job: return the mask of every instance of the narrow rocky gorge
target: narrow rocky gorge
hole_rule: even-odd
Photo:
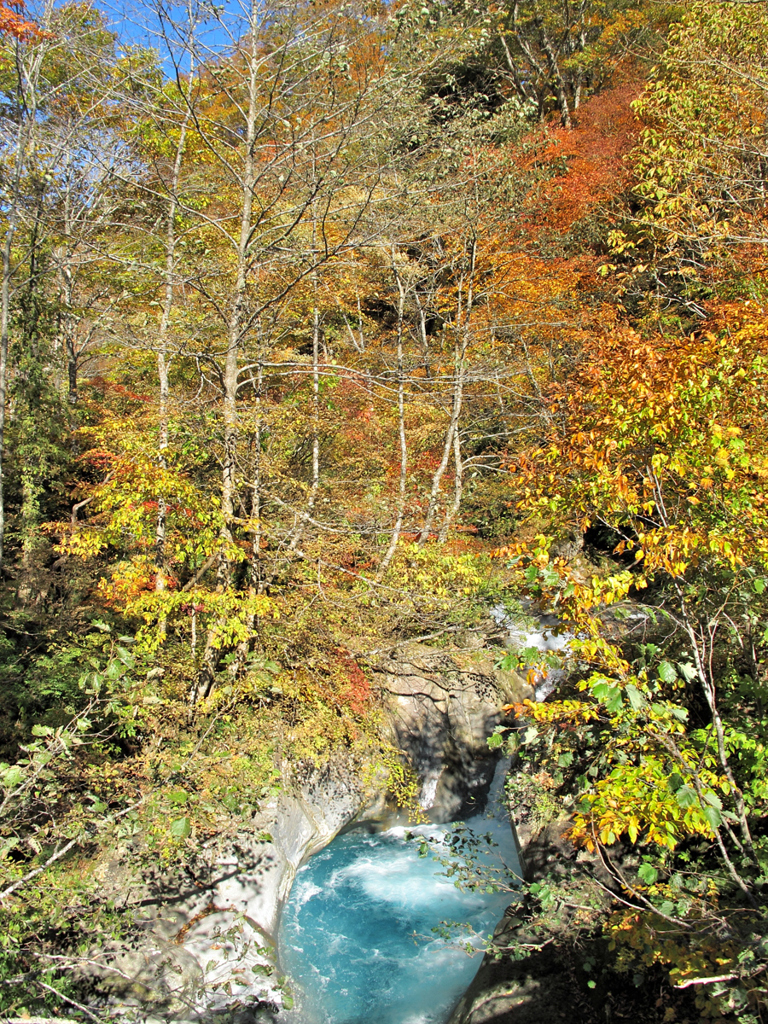
[[[387,797],[385,777],[365,778],[359,767],[339,757],[285,786],[234,838],[205,845],[187,865],[183,879],[167,877],[159,866],[137,878],[128,872],[126,850],[115,850],[96,866],[102,885],[125,903],[139,926],[141,937],[129,946],[115,945],[97,957],[87,969],[114,1007],[145,1019],[269,1021],[281,1005],[290,1005],[289,982],[281,976],[275,952],[280,913],[299,867],[343,830],[360,823],[391,821],[396,810]],[[418,774],[420,804],[433,821],[446,822],[467,816],[481,803],[497,763],[487,746],[487,738],[504,717],[503,706],[532,696],[533,690],[516,673],[499,670],[482,652],[451,654],[413,643],[389,651],[374,665],[374,681],[381,694],[385,710],[382,728],[385,739],[401,752]]]

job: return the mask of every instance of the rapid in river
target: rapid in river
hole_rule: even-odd
[[[461,890],[446,873],[446,868],[434,855],[419,856],[426,840],[437,858],[448,854],[447,842],[457,825],[428,825],[408,828],[398,826],[376,833],[356,829],[339,837],[300,869],[282,917],[279,947],[281,967],[290,978],[296,999],[296,1009],[281,1016],[289,1024],[443,1024],[476,972],[482,959],[481,949],[512,898],[508,892]],[[501,797],[507,762],[499,763],[489,795],[487,812],[463,823],[474,835],[490,835],[494,844],[481,855],[487,866],[501,868],[508,884],[520,872],[515,843]],[[465,949],[469,942],[478,951],[471,955]],[[461,925],[446,931],[445,922]]]

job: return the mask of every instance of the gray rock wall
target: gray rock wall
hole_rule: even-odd
[[[383,695],[388,712],[384,730],[392,745],[406,754],[422,780],[422,805],[434,820],[444,822],[470,816],[490,782],[495,764],[487,745],[487,739],[496,725],[507,719],[501,708],[533,696],[533,690],[516,673],[502,671],[480,653],[462,656],[439,651],[412,642],[395,649],[381,659],[374,669],[374,679]]]

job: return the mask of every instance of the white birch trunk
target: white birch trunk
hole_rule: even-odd
[[[377,574],[377,580],[385,573],[395,553],[398,544],[403,524],[406,496],[408,457],[404,410],[404,378],[403,339],[405,292],[403,281],[397,269],[394,251],[393,253],[392,266],[398,290],[397,325],[397,363],[398,385],[398,431],[400,450],[400,466],[397,516],[389,546],[379,567]]]
[[[458,292],[454,350],[454,381],[451,414],[445,438],[441,460],[433,476],[425,521],[418,539],[419,545],[424,545],[429,537],[435,516],[442,479],[446,471],[462,411],[466,356],[469,340],[470,322],[474,297],[474,275],[476,259],[476,241],[472,240],[470,264],[466,278],[467,290],[466,304],[463,299],[465,277],[463,273],[460,279]]]

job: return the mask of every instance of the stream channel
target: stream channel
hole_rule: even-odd
[[[299,870],[282,916],[279,938],[280,968],[290,977],[297,1008],[279,1015],[284,1024],[443,1024],[477,972],[482,958],[481,948],[510,902],[510,893],[461,891],[445,873],[446,869],[434,856],[419,856],[420,841],[427,837],[437,842],[436,854],[445,853],[444,839],[457,825],[453,823],[388,828],[376,833],[357,828],[338,837]],[[508,867],[510,878],[520,871],[516,845],[502,795],[509,760],[499,761],[490,789],[485,812],[463,822],[476,836],[490,834],[495,844],[482,855],[488,864]],[[444,921],[468,923],[474,931],[457,930],[453,938],[434,932]],[[472,956],[465,951],[468,940],[479,950]]]

